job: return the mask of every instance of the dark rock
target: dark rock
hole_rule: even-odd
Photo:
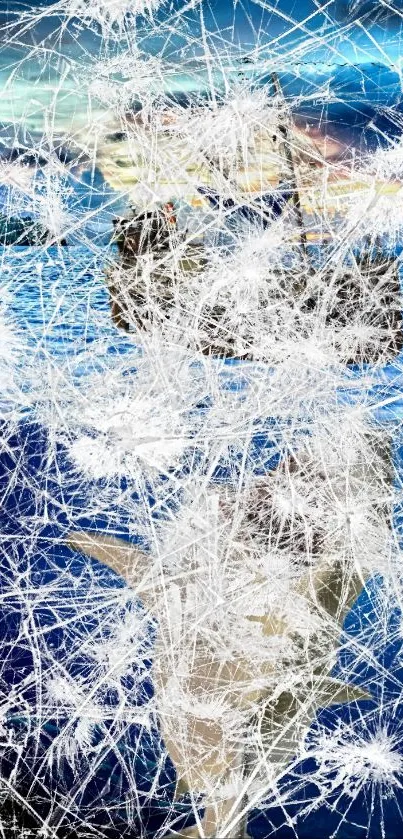
[[[0,218],[0,245],[5,246],[17,245],[20,246],[32,246],[45,245],[53,241],[51,234],[30,216],[18,217],[20,216],[7,216],[1,213]],[[58,240],[58,245],[65,246],[68,244],[66,238],[62,238]]]

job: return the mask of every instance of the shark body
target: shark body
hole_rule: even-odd
[[[151,557],[119,538],[90,532],[74,532],[67,539],[71,548],[106,565],[124,578],[159,624],[153,659],[153,677],[160,729],[165,746],[177,772],[179,794],[185,791],[204,796],[205,806],[204,817],[194,827],[171,836],[232,837],[245,835],[245,796],[260,767],[245,759],[244,735],[237,736],[236,730],[257,719],[265,759],[273,769],[273,778],[279,778],[287,768],[319,708],[336,703],[349,702],[368,697],[361,689],[332,678],[330,672],[345,616],[365,584],[360,574],[346,575],[343,567],[325,564],[306,569],[296,584],[295,597],[304,597],[315,614],[326,619],[330,637],[323,640],[322,663],[317,648],[301,644],[300,652],[288,666],[288,688],[276,688],[276,662],[263,659],[259,665],[247,653],[232,656],[219,655],[203,632],[202,613],[199,617],[200,631],[189,632],[189,614],[184,605],[191,595],[191,573],[177,574],[174,582],[159,574]],[[286,638],[293,630],[276,614],[254,614],[252,605],[248,619],[252,630],[257,623],[268,640]],[[217,704],[223,700],[234,723],[226,726]],[[233,790],[233,780],[244,777],[243,794]],[[198,621],[197,604],[193,605],[192,620]],[[185,706],[189,695],[193,700]]]

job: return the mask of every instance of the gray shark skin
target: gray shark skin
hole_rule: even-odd
[[[241,710],[247,719],[250,705],[249,723],[258,732],[262,755],[249,756],[243,742],[234,742],[234,732],[227,733],[220,721],[206,718],[195,708],[185,715],[186,725],[181,727],[178,717],[171,721],[161,712],[160,729],[168,753],[177,770],[178,779],[177,796],[187,791],[206,794],[204,818],[193,827],[170,835],[180,837],[246,837],[246,816],[250,805],[248,793],[250,787],[265,765],[270,765],[271,775],[267,783],[267,793],[286,770],[319,709],[337,703],[347,703],[370,697],[367,693],[354,685],[346,684],[329,676],[340,639],[344,618],[365,585],[365,580],[357,573],[347,575],[340,562],[332,567],[325,565],[307,569],[298,585],[299,594],[303,593],[317,614],[325,617],[329,626],[329,637],[301,646],[300,652],[289,666],[289,689],[270,690],[263,684],[268,671],[262,665],[261,686],[256,686],[256,672],[251,671],[247,657],[223,666],[210,658],[208,649],[200,643],[193,644],[190,680],[195,697],[207,682],[225,691],[233,702],[234,712]],[[165,581],[156,579],[152,569],[153,561],[151,557],[120,539],[94,532],[71,532],[66,542],[73,549],[111,568],[133,588],[149,612],[161,622],[161,614],[156,613],[158,591]],[[153,674],[157,707],[160,699],[167,690],[173,667],[163,642],[157,638],[154,655]],[[276,616],[249,615],[250,620],[263,623],[265,635],[274,635],[288,630]],[[214,797],[211,790],[230,783],[235,774],[243,778],[242,791]],[[249,695],[244,685],[251,684]],[[239,696],[240,684],[243,688],[241,700]],[[169,631],[176,632],[173,623]]]

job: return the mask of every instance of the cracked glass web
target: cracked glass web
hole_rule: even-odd
[[[64,839],[183,836],[291,839],[399,839],[403,832],[401,476],[401,325],[400,266],[403,196],[401,2],[215,3],[148,0],[64,0],[36,5],[11,2],[1,10],[0,215],[1,526],[0,836]]]

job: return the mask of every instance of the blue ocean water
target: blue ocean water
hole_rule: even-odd
[[[48,755],[56,753],[62,730],[72,724],[68,714],[48,717],[42,712],[44,685],[55,671],[79,682],[90,679],[94,662],[85,654],[86,641],[90,635],[108,637],[110,610],[139,608],[133,601],[118,601],[125,583],[112,572],[86,560],[63,544],[63,535],[73,526],[107,528],[119,518],[119,511],[88,510],[85,488],[62,445],[50,445],[51,432],[26,411],[17,424],[3,420],[0,461],[1,521],[1,689],[8,704],[3,729],[9,733],[0,746],[1,774],[35,810],[26,816],[34,827],[42,819],[57,827],[57,836],[137,837],[144,830],[150,837],[167,822],[172,825],[174,809],[180,821],[190,812],[187,800],[173,804],[174,770],[163,751],[156,724],[149,731],[137,722],[118,723],[121,697],[117,688],[105,684],[102,700],[111,713],[93,730],[89,753],[73,767],[64,758],[50,763]],[[103,274],[105,256],[97,256],[82,247],[44,251],[21,248],[2,252],[1,285],[18,332],[25,344],[26,359],[60,367],[67,362],[71,375],[81,381],[94,370],[111,369],[123,355],[133,367],[142,350],[129,337],[112,326]],[[342,721],[354,720],[357,730],[374,731],[382,728],[395,737],[397,752],[403,756],[403,711],[400,703],[403,685],[403,637],[400,611],[393,601],[385,609],[383,580],[374,579],[348,614],[345,628],[353,643],[355,637],[369,651],[362,657],[353,644],[343,644],[338,667],[370,692],[372,699],[345,706],[333,706],[319,713],[318,721],[332,731]],[[360,788],[353,797],[337,792],[324,798],[312,779],[315,769],[313,758],[303,761],[283,783],[284,799],[281,804],[257,811],[250,816],[249,829],[251,837],[287,839],[400,839],[403,834],[403,792],[398,783],[387,801],[381,785]],[[396,429],[396,463],[400,471],[402,457],[398,432],[403,409],[399,361],[380,372],[373,396],[374,404],[389,403],[374,411],[377,421]],[[137,673],[124,675],[124,690],[133,719],[152,697],[152,685],[147,674],[152,642],[144,642],[145,667],[139,692]],[[242,387],[242,363],[223,366],[223,384]],[[294,786],[299,796],[287,799],[285,792]],[[124,533],[130,524],[122,518],[118,525]],[[257,447],[266,445],[260,436]],[[396,510],[397,526],[402,515]]]

